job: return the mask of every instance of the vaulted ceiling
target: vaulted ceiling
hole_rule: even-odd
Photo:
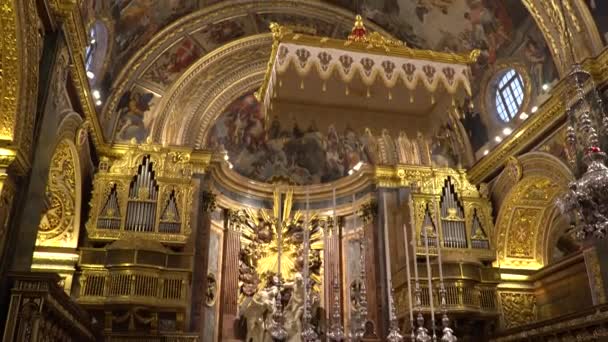
[[[492,134],[503,130],[504,123],[497,119],[487,95],[497,72],[515,66],[523,75],[527,90],[525,106],[533,107],[544,94],[543,86],[551,85],[559,77],[544,35],[521,0],[368,0],[346,1],[342,0],[314,1],[282,0],[261,1],[247,0],[214,1],[206,0],[116,0],[106,1],[84,0],[82,4],[82,14],[89,27],[94,28],[94,47],[89,68],[92,74],[91,87],[99,92],[98,114],[106,141],[125,142],[133,139],[143,141],[149,138],[157,142],[201,148],[207,147],[210,133],[216,139],[236,123],[228,108],[251,108],[247,96],[261,84],[270,50],[271,39],[268,28],[270,21],[289,25],[302,32],[344,39],[351,30],[355,12],[363,15],[369,28],[400,39],[410,47],[440,51],[463,52],[479,48],[482,52],[479,62],[472,66],[476,111],[459,123],[461,131],[466,131],[467,144],[470,154],[490,147]]]

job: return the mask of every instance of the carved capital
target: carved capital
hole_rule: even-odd
[[[367,224],[371,222],[377,217],[378,207],[377,203],[375,200],[371,200],[361,206],[358,212],[359,217],[361,218],[364,224]]]
[[[216,195],[209,191],[203,190],[201,194],[202,207],[204,212],[211,212],[215,210],[217,206],[216,205]]]
[[[244,222],[244,220],[240,211],[236,210],[232,210],[228,209],[226,212],[227,218],[227,226],[228,230],[233,231],[239,232],[241,230],[241,226]]]

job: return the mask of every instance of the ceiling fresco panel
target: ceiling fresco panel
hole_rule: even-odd
[[[270,23],[274,22],[281,23],[288,23],[288,24],[296,27],[297,31],[315,35],[327,37],[331,36],[334,30],[335,24],[320,19],[285,13],[261,13],[255,15],[256,23],[261,32],[268,32],[269,30]]]
[[[256,28],[252,19],[249,15],[244,15],[237,17],[207,25],[201,29],[193,33],[192,35],[207,51],[211,51],[216,48],[229,42],[245,36],[248,36],[257,33]]]
[[[140,86],[136,86],[124,93],[121,98],[117,107],[118,121],[115,133],[115,140],[121,142],[126,142],[134,139],[139,142],[144,142],[148,136],[156,118],[154,108],[160,100],[160,96],[147,89]]]
[[[149,82],[163,89],[167,87],[181,75],[190,65],[204,54],[204,50],[201,46],[199,42],[188,36],[186,36],[162,54],[145,72],[142,77],[143,81]]]

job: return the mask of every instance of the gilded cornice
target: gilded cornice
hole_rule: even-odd
[[[84,23],[76,0],[48,0],[54,15],[64,24],[63,29],[65,34],[68,47],[72,59],[71,70],[72,81],[76,89],[85,116],[92,124],[93,129],[91,133],[93,142],[98,151],[102,153],[106,152],[108,148],[104,140],[102,131],[89,87],[88,79],[86,75],[85,62],[85,52],[87,43]]]
[[[480,160],[468,171],[468,175],[471,182],[475,184],[486,181],[498,172],[505,164],[508,157],[518,155],[524,152],[545,136],[559,124],[565,121],[565,101],[573,94],[569,88],[568,79],[562,79],[554,88],[549,99],[539,107],[538,111],[527,120],[522,125],[486,156]],[[608,49],[606,49],[597,57],[592,59],[588,59],[583,63],[583,67],[591,73],[596,84],[603,84],[608,82]]]
[[[421,166],[404,165],[400,164],[395,166],[376,166],[374,169],[374,182],[380,187],[389,187],[393,188],[404,187],[411,187],[416,189],[425,194],[433,194],[440,197],[443,188],[445,179],[450,176],[460,196],[467,198],[479,198],[480,194],[476,187],[469,182],[466,171],[462,169],[440,168]]]

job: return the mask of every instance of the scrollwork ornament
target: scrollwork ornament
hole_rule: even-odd
[[[62,140],[57,147],[51,161],[46,192],[47,196],[48,208],[44,213],[40,222],[38,232],[37,243],[42,244],[49,240],[57,238],[61,236],[64,241],[70,241],[74,233],[74,219],[77,214],[76,205],[76,173],[80,170],[76,170],[75,157],[67,140]]]

